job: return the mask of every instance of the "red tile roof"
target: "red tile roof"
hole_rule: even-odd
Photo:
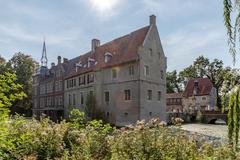
[[[213,86],[212,81],[211,83],[210,79],[206,78],[197,78],[195,79],[189,80],[186,87],[184,92],[183,93],[183,97],[188,97],[193,96],[194,86],[195,81],[198,81],[199,90],[197,96],[207,95],[210,94],[211,91]]]
[[[169,98],[182,98],[182,92],[178,93],[167,93],[166,96],[167,100]]]
[[[145,27],[144,27],[119,38],[115,39],[96,48],[95,52],[92,53],[91,51],[87,53],[73,59],[69,60],[69,66],[68,73],[69,73],[67,77],[68,78],[78,75],[82,73],[87,72],[101,68],[109,67],[112,66],[137,60],[137,58],[138,48],[142,45],[145,38],[150,27],[151,26],[147,26]],[[75,64],[81,61],[82,64],[87,64],[88,58],[96,59],[97,63],[98,64],[91,66],[93,67],[85,67],[87,68],[82,67],[76,72]],[[106,63],[104,61],[104,55],[107,51],[108,52],[112,54],[112,57],[110,61]]]

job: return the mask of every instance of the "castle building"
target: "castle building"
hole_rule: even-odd
[[[183,109],[185,113],[196,113],[198,110],[205,111],[213,110],[218,107],[216,107],[217,96],[216,95],[216,90],[209,78],[196,78],[188,81],[185,89],[182,95],[182,97]]]
[[[109,123],[119,126],[123,126],[134,123],[138,120],[144,119],[147,121],[154,117],[166,121],[166,73],[167,63],[161,43],[156,24],[156,17],[151,15],[149,25],[132,32],[126,35],[103,44],[97,39],[93,39],[90,51],[75,58],[69,60],[65,58],[62,63],[59,56],[57,65],[52,64],[50,69],[42,65],[38,72],[33,77],[34,81],[33,85],[34,95],[33,100],[34,104],[33,108],[33,112],[37,117],[42,113],[46,114],[54,120],[58,120],[62,117],[68,117],[69,111],[73,108],[77,108],[86,113],[88,117],[103,115]]]

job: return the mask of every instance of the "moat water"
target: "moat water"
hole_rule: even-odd
[[[197,123],[193,123],[191,124],[184,124],[182,125],[182,129],[185,130],[195,133],[204,134],[204,135],[217,137],[227,139],[227,125],[222,123],[216,124],[205,124]]]

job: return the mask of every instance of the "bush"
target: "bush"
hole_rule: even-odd
[[[148,124],[141,120],[135,125],[128,126],[120,129],[112,128],[109,124],[105,124],[101,121],[94,120],[87,122],[84,117],[84,114],[76,110],[70,113],[72,114],[68,122],[63,121],[58,124],[55,123],[46,118],[42,118],[40,122],[35,120],[36,119],[28,120],[18,116],[10,118],[4,121],[0,121],[0,159],[56,159],[68,160],[89,159],[161,159],[202,159],[239,159],[239,152],[235,151],[231,146],[225,145],[216,148],[211,144],[203,142],[197,142],[193,139],[190,139],[182,133],[180,129],[178,129],[174,132],[158,120],[151,120]]]

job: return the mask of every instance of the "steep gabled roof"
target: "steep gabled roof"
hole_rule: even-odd
[[[145,38],[149,30],[150,26],[146,26],[131,33],[106,43],[96,48],[95,52],[92,53],[91,51],[73,59],[69,60],[68,69],[68,73],[69,73],[67,77],[68,78],[78,75],[82,73],[87,72],[98,69],[112,66],[132,61],[137,60],[137,58],[138,48],[142,45]],[[96,60],[96,64],[90,67],[86,67],[86,68],[82,67],[78,69],[78,72],[76,72],[75,65],[76,63],[80,62],[83,64],[87,64],[88,58],[92,58],[92,59]],[[108,52],[112,54],[112,57],[110,61],[106,63],[104,61],[104,55],[107,51]]]
[[[184,92],[183,93],[183,97],[188,97],[193,96],[194,88],[194,83],[197,82],[198,82],[199,90],[198,89],[198,94],[195,96],[209,95],[213,87],[213,85],[211,81],[209,80],[211,79],[205,78],[195,78],[197,79],[192,79],[188,81],[187,85]]]

